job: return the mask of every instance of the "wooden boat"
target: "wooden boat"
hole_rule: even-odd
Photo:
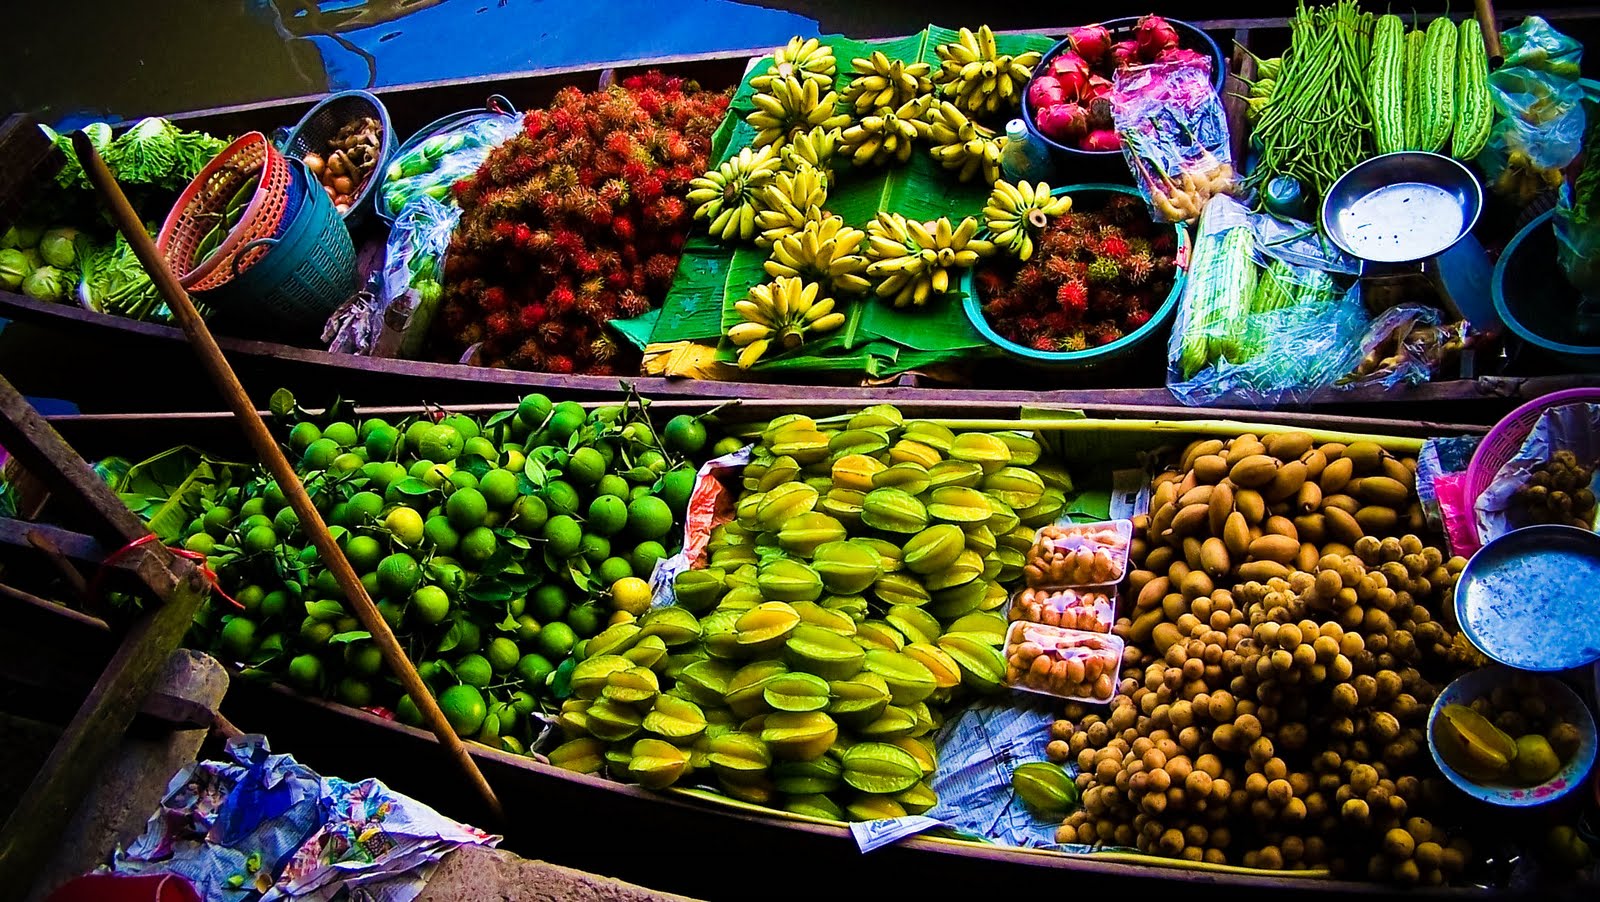
[[[548,860],[702,898],[864,895],[888,884],[902,897],[949,898],[957,885],[966,892],[1057,893],[1066,885],[1077,893],[1125,894],[1128,899],[1180,893],[1184,899],[1264,899],[1286,891],[1320,897],[1400,898],[1395,888],[1306,873],[1274,873],[1235,868],[1190,868],[1138,855],[1107,853],[1072,855],[918,836],[863,856],[846,825],[796,818],[697,792],[652,792],[470,744],[471,752],[512,816],[504,828],[508,848]],[[486,816],[430,735],[361,710],[299,696],[281,687],[235,680],[223,714],[243,730],[267,733],[277,748],[328,774],[376,776],[455,817],[484,823]],[[1082,445],[1121,457],[1130,448],[1180,443],[1194,436],[1304,427],[1381,436],[1393,447],[1415,448],[1425,436],[1482,433],[1481,427],[1420,422],[1184,408],[1091,408],[1075,423],[1056,417],[1048,428],[1088,438]],[[243,448],[227,414],[170,413],[150,415],[93,415],[56,418],[51,423],[82,455],[151,452],[178,436],[224,457]],[[47,610],[0,594],[0,607],[24,629],[8,631],[11,636],[50,637],[46,645],[98,655],[107,648],[104,624],[67,609]],[[0,519],[0,562],[38,563],[35,535],[42,535],[63,556],[95,568],[106,550],[88,534]],[[987,401],[952,402],[903,399],[905,414],[975,421],[1040,416],[1029,404]],[[761,422],[781,411],[822,416],[852,407],[849,401],[764,399],[732,407],[725,416]],[[656,402],[651,409],[661,415],[705,410],[705,400],[670,399]],[[1472,888],[1423,892],[1427,896],[1513,898]],[[789,873],[827,876],[785,886]],[[0,662],[0,676],[19,669]]]
[[[195,363],[177,328],[103,315],[68,305],[39,302],[16,293],[0,292],[0,316],[13,321],[0,336],[8,378],[31,395],[72,398],[84,411],[126,410],[127,388],[103,373],[138,371],[149,383],[175,387],[145,399],[140,406],[196,410],[217,409],[222,403],[208,388],[186,384]],[[270,341],[227,336],[221,341],[249,390],[262,402],[275,387],[290,387],[309,397],[334,390],[371,404],[422,398],[459,403],[507,399],[537,388],[590,397],[616,389],[618,378],[535,373],[414,360],[360,357]],[[744,383],[629,377],[623,379],[651,397],[796,397],[862,401],[888,391],[898,398],[948,402],[976,394],[1007,403],[1170,405],[1176,401],[1163,385],[1163,348],[1153,348],[1116,370],[1078,376],[1041,373],[1004,363],[984,364],[982,377],[969,387],[956,387],[910,373],[887,385]],[[480,106],[488,94],[503,94],[523,109],[543,104],[562,86],[589,88],[651,67],[695,79],[709,88],[737,85],[752,57],[766,51],[750,50],[633,60],[600,68],[560,68],[376,89],[389,110],[397,134],[408,134],[439,116]],[[1416,386],[1323,393],[1307,403],[1329,410],[1361,411],[1382,402],[1393,415],[1425,415],[1488,422],[1523,400],[1562,388],[1600,383],[1600,376],[1514,368],[1502,375],[1480,360],[1475,375]],[[60,163],[26,117],[13,117],[0,126],[0,221],[7,220]],[[181,124],[223,135],[295,123],[319,97],[298,97],[172,115]],[[1200,22],[1223,47],[1235,46],[1233,71],[1252,71],[1248,50],[1278,53],[1286,41],[1285,19],[1213,19]],[[1565,29],[1581,37],[1600,22],[1600,12],[1589,8],[1550,12]],[[1509,25],[1521,15],[1507,11],[1501,19]]]

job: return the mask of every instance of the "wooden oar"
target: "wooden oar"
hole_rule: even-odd
[[[1493,0],[1475,0],[1475,15],[1481,29],[1491,71],[1496,69],[1505,61]]]
[[[504,814],[500,802],[364,588],[290,464],[270,432],[194,306],[87,136],[79,130],[70,136],[85,173],[109,209],[116,224],[174,314],[216,387],[227,401],[251,445],[276,480],[324,564],[330,569],[359,621],[372,636],[388,669],[400,677],[403,687],[417,705],[425,721],[478,792],[496,820],[503,822]]]

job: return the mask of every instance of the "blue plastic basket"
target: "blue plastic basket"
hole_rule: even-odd
[[[336,308],[356,291],[358,282],[355,251],[349,231],[331,201],[302,162],[294,159],[291,164],[291,181],[299,185],[301,201],[295,215],[277,237],[257,239],[242,246],[234,258],[235,276],[218,288],[201,294],[200,299],[228,318],[258,325],[274,331],[300,331],[321,326]],[[268,249],[253,262],[241,268],[240,264],[249,250],[260,247]]]
[[[376,189],[395,150],[396,143],[387,109],[376,96],[364,90],[349,90],[330,95],[310,109],[282,143],[285,154],[299,161],[309,152],[325,155],[330,142],[340,129],[364,116],[370,116],[378,120],[381,129],[377,162],[351,203],[343,218],[351,228],[356,227],[375,206]]]
[[[1177,238],[1175,250],[1176,267],[1173,284],[1166,299],[1145,324],[1111,343],[1079,351],[1044,352],[1010,341],[991,327],[982,309],[983,302],[978,296],[974,267],[963,274],[961,286],[964,293],[963,309],[969,321],[978,332],[1004,351],[1031,364],[1058,369],[1087,369],[1112,362],[1129,354],[1162,330],[1175,313],[1186,281],[1189,243],[1185,224],[1178,223],[1173,225]],[[1137,190],[1123,185],[1091,183],[1054,188],[1051,196],[1103,193],[1120,193],[1141,197]]]

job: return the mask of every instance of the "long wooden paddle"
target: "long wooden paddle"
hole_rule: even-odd
[[[478,792],[496,820],[503,823],[504,815],[500,802],[371,599],[293,469],[248,396],[183,287],[169,267],[87,135],[79,130],[70,136],[85,173],[109,209],[116,224],[174,314],[214,384],[226,400],[254,450],[276,480],[298,520],[349,601],[358,620],[372,636],[388,669],[399,676],[404,689],[416,703],[426,723]]]

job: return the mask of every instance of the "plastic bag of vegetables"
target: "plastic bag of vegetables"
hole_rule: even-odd
[[[331,351],[375,356],[412,357],[419,351],[442,295],[443,257],[460,216],[460,210],[425,196],[411,200],[396,219],[387,243],[383,269],[373,277],[358,308],[337,312],[323,335]]]
[[[428,137],[391,161],[385,171],[379,189],[380,209],[395,217],[414,199],[425,196],[444,204],[453,204],[451,188],[457,180],[476,171],[492,149],[515,134],[523,125],[520,117],[508,114],[474,120],[460,127]]]
[[[1118,71],[1110,96],[1116,130],[1122,141],[1122,149],[1137,186],[1158,222],[1193,222],[1213,195],[1238,193],[1231,157],[1226,112],[1211,85],[1209,69],[1180,62],[1135,67]]]

